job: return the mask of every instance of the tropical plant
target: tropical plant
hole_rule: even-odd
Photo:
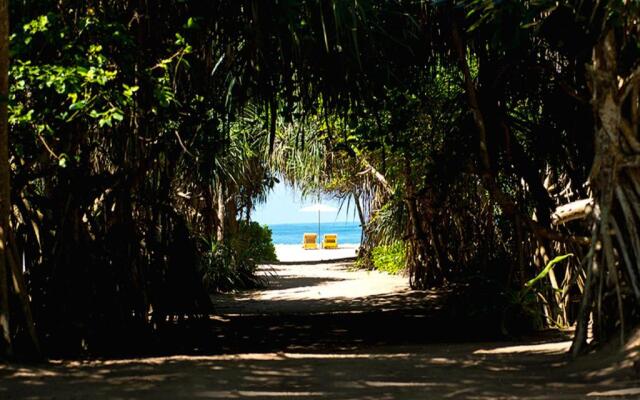
[[[96,2],[47,0],[38,2],[12,2],[11,66],[8,116],[11,144],[0,134],[0,178],[1,206],[5,253],[0,253],[0,322],[5,342],[31,331],[11,324],[7,282],[20,277],[7,254],[24,255],[25,288],[11,291],[12,304],[23,292],[23,321],[29,320],[26,299],[30,299],[36,328],[44,349],[97,350],[132,326],[143,333],[180,314],[206,312],[198,260],[213,267],[210,282],[245,267],[229,244],[280,176],[308,193],[328,192],[354,205],[366,235],[362,253],[369,263],[374,247],[402,240],[411,283],[418,289],[460,283],[479,286],[477,275],[491,282],[497,294],[515,293],[562,253],[576,256],[549,270],[536,283],[535,307],[549,320],[565,326],[577,322],[574,353],[585,349],[588,323],[593,317],[595,343],[626,332],[640,314],[638,212],[639,31],[637,2],[571,0],[504,2],[480,0],[413,1],[256,0]],[[197,237],[215,238],[218,247],[199,247]]]
[[[399,274],[403,272],[406,266],[404,243],[400,242],[393,243],[395,244],[377,246],[372,249],[371,255],[373,267],[377,270],[393,274]]]

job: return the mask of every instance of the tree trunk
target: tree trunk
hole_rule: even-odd
[[[482,180],[484,186],[489,192],[493,200],[496,201],[504,213],[509,217],[513,217],[517,212],[517,208],[513,201],[499,188],[491,171],[491,164],[487,142],[487,130],[485,120],[481,110],[476,86],[471,75],[466,54],[466,45],[463,39],[459,28],[455,22],[452,24],[452,32],[453,44],[458,57],[458,62],[464,78],[465,89],[469,106],[472,113],[477,130],[480,167],[479,174]]]
[[[593,49],[592,63],[589,67],[589,86],[592,94],[591,101],[596,123],[595,130],[595,155],[589,181],[593,192],[593,223],[591,247],[587,256],[587,278],[572,348],[573,356],[579,354],[585,348],[589,320],[593,311],[594,329],[594,341],[605,342],[614,330],[618,330],[623,343],[625,330],[623,288],[628,288],[636,303],[640,302],[640,268],[637,263],[640,258],[640,238],[637,228],[640,224],[640,146],[638,139],[638,122],[636,117],[639,107],[637,93],[640,82],[640,67],[625,76],[618,76],[616,36],[612,28]],[[617,307],[601,303],[608,293],[615,294]],[[606,323],[617,312],[619,325]]]
[[[361,163],[368,172],[370,172],[377,182],[383,187],[385,192],[389,195],[393,195],[394,191],[393,189],[383,174],[381,173],[374,167],[363,157],[358,153],[358,157]]]
[[[33,354],[36,359],[40,357],[41,353],[40,345],[35,326],[23,274],[18,263],[19,258],[16,249],[15,237],[10,233],[8,249],[7,254],[7,258],[9,270],[13,279],[13,285],[14,291],[20,304],[27,332],[31,341],[34,352]]]
[[[225,220],[224,227],[224,237],[228,238],[233,237],[238,233],[239,227],[238,202],[237,202],[240,189],[235,182],[229,182],[223,187],[222,191],[224,195],[222,201],[224,201],[224,216]]]
[[[361,226],[364,233],[364,229],[366,225],[366,220],[359,196],[355,188],[352,192],[353,199],[355,204]]]
[[[214,234],[217,233],[215,229],[217,225],[217,216],[214,205],[214,196],[213,189],[209,184],[203,191],[203,226],[204,234],[207,239],[212,239]]]
[[[8,259],[9,255],[8,244],[9,215],[10,211],[10,170],[8,148],[8,112],[7,108],[8,94],[9,43],[9,35],[8,0],[0,0],[0,310],[1,350],[6,356],[11,356],[12,350],[9,315]]]
[[[216,186],[217,188],[216,193],[217,191],[217,215],[218,219],[217,234],[217,242],[223,242],[225,238],[226,203],[224,187],[222,183],[218,182]]]
[[[419,212],[416,197],[415,185],[413,181],[411,163],[407,156],[405,156],[404,164],[404,173],[406,194],[404,201],[407,208],[409,221],[409,229],[407,255],[407,263],[410,275],[410,282],[412,287],[424,289],[436,286],[442,284],[444,280],[440,263],[434,261],[439,259],[437,247],[435,245],[431,232],[427,235],[423,226],[424,219],[424,215]],[[429,247],[432,247],[432,253],[433,257],[430,257]]]

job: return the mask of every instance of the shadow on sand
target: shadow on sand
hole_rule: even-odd
[[[204,320],[184,321],[167,327],[157,341],[141,352],[148,352],[149,357],[82,361],[58,361],[36,366],[0,366],[0,399],[81,399],[278,399],[282,398],[373,399],[584,399],[588,394],[595,398],[638,399],[640,391],[626,372],[612,380],[610,374],[601,376],[590,375],[569,362],[566,352],[569,344],[561,334],[550,333],[518,342],[482,342],[497,339],[496,319],[489,316],[475,317],[464,314],[464,309],[450,304],[448,292],[411,291],[407,290],[361,297],[340,296],[328,298],[313,297],[314,293],[334,284],[342,285],[349,275],[342,270],[343,275],[321,276],[282,274],[274,278],[269,289],[253,293],[220,296],[215,299],[218,313]],[[265,299],[274,293],[281,295]],[[297,297],[287,298],[293,292]]]

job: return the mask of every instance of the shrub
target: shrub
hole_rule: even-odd
[[[254,288],[260,286],[265,282],[255,273],[259,264],[277,261],[274,247],[272,243],[270,229],[255,222],[249,223],[242,221],[237,232],[227,241],[221,243],[214,240],[203,240],[205,247],[202,252],[200,262],[204,285],[209,292],[226,292],[238,289]]]
[[[236,251],[241,258],[249,260],[257,264],[273,262],[278,261],[275,252],[275,248],[272,242],[272,231],[266,226],[262,226],[256,222],[251,222],[241,221],[239,227],[237,234],[232,238],[231,243],[232,248]]]
[[[374,269],[392,274],[399,274],[404,270],[406,265],[405,254],[405,244],[401,240],[390,245],[383,245],[374,247],[371,253],[371,257]]]
[[[213,241],[205,241],[208,247],[201,257],[201,271],[205,288],[212,293],[226,292],[238,289],[257,287],[260,283],[260,279],[256,277],[255,271],[258,265],[238,256],[237,252],[227,244],[218,242]]]

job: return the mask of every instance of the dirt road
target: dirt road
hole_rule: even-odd
[[[640,399],[640,385],[627,370],[612,373],[601,358],[570,363],[565,354],[570,343],[560,336],[544,336],[517,342],[463,342],[463,338],[483,338],[483,327],[476,322],[450,326],[456,319],[455,310],[442,309],[441,294],[410,291],[404,278],[377,273],[351,270],[347,264],[267,266],[261,272],[271,278],[268,289],[215,297],[216,315],[185,345],[183,355],[112,360],[56,361],[36,366],[0,366],[0,399],[8,399],[278,399],[282,398],[329,399]]]

